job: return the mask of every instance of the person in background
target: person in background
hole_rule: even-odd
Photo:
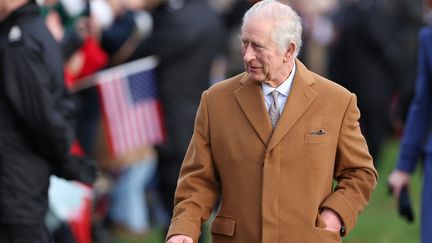
[[[367,205],[377,181],[377,173],[359,126],[360,113],[357,107],[355,95],[339,85],[311,72],[296,58],[300,50],[302,27],[299,15],[282,1],[264,0],[255,4],[244,16],[241,35],[243,59],[246,72],[216,84],[203,93],[197,114],[194,132],[179,175],[175,198],[174,213],[166,239],[168,243],[196,243],[200,233],[200,225],[208,219],[218,199],[220,203],[216,216],[211,225],[212,242],[338,242],[354,228],[359,214]]]
[[[422,160],[424,173],[423,180],[422,195],[421,218],[421,242],[426,243],[432,242],[432,231],[430,230],[432,226],[432,136],[431,138],[432,113],[431,109],[432,101],[432,26],[426,26],[419,31],[419,46],[418,67],[416,83],[415,95],[409,109],[401,143],[399,157],[395,168],[388,178],[388,182],[392,189],[394,197],[398,199],[404,187],[409,187],[411,176],[416,167],[417,161]],[[427,1],[429,7],[432,7],[432,1]]]
[[[58,45],[50,33],[41,17],[39,8],[33,0],[16,0],[12,1],[0,0],[0,110],[1,114],[0,123],[0,190],[0,242],[16,242],[20,243],[37,242],[44,243],[52,241],[45,225],[45,217],[48,206],[48,191],[50,175],[55,174],[66,179],[75,179],[87,184],[92,184],[97,176],[94,161],[83,158],[72,157],[70,153],[71,143],[74,137],[74,103],[66,89],[64,83],[62,54]]]
[[[328,68],[328,72],[331,79],[358,95],[358,105],[361,112],[360,125],[367,141],[369,150],[378,169],[379,158],[382,147],[393,133],[391,107],[396,93],[409,86],[407,78],[415,75],[415,64],[410,60],[416,56],[415,48],[416,42],[414,38],[419,21],[413,17],[416,7],[421,0],[362,0],[350,1],[340,1],[340,7],[333,13],[334,35],[333,41],[330,43]]]
[[[151,11],[153,22],[153,32],[149,37],[142,40],[131,56],[131,60],[151,55],[155,55],[159,58],[160,62],[156,69],[156,76],[166,131],[166,142],[157,148],[158,162],[157,174],[161,198],[166,212],[171,216],[174,204],[173,199],[178,175],[187,146],[193,132],[193,124],[201,93],[210,86],[210,72],[214,59],[223,49],[225,38],[225,34],[221,20],[217,14],[211,7],[207,1],[199,0],[169,0],[165,1],[146,1],[144,8]],[[169,225],[163,225],[166,229]]]
[[[97,152],[99,160],[101,161],[101,167],[107,174],[111,175],[112,180],[111,189],[109,193],[106,220],[106,225],[114,235],[118,238],[124,239],[145,240],[151,228],[150,213],[147,194],[147,189],[155,174],[157,162],[156,155],[152,144],[147,144],[114,158],[110,154],[107,149]],[[146,36],[147,29],[139,27],[143,25],[150,26],[145,17],[141,18],[143,15],[148,16],[138,7],[132,6],[132,1],[118,0],[111,0],[106,2],[108,7],[109,15],[113,17],[109,25],[106,25],[101,34],[101,45],[108,54],[110,60],[108,66],[110,67],[125,63],[141,40]],[[101,138],[100,141],[106,142],[106,138]],[[146,124],[141,124],[144,128]]]

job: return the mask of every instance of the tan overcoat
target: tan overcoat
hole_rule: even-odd
[[[358,123],[360,115],[356,102],[356,96],[340,86],[313,73],[297,60],[297,69],[288,99],[278,124],[274,132],[266,109],[260,83],[248,79],[248,75],[244,73],[215,85],[203,93],[195,124],[195,130],[180,173],[175,199],[174,214],[167,237],[177,234],[189,235],[198,243],[201,223],[208,219],[216,202],[220,199],[220,206],[211,227],[212,243],[335,243],[341,241],[340,234],[324,230],[325,225],[318,212],[324,207],[331,208],[339,214],[343,221],[347,233],[352,230],[359,214],[367,204],[377,181],[377,173]]]

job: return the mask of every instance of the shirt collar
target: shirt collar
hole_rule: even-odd
[[[285,96],[288,96],[290,90],[294,77],[296,70],[296,65],[295,62],[292,71],[287,79],[280,85],[276,88],[270,86],[270,85],[263,83],[262,86],[262,91],[264,96],[266,96],[274,90],[276,90],[281,94]]]

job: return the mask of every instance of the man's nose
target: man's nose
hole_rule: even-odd
[[[246,62],[248,62],[254,59],[255,55],[255,54],[252,48],[248,45],[249,46],[243,47],[243,60]]]

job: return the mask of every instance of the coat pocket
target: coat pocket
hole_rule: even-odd
[[[339,232],[334,232],[319,228],[315,228],[310,236],[311,236],[309,242],[310,243],[340,243],[341,241],[341,237]]]
[[[310,144],[322,143],[326,143],[330,141],[331,139],[330,135],[329,134],[317,135],[307,134],[305,137],[305,143]]]
[[[325,230],[326,225],[322,218],[321,217],[318,213],[315,224],[315,228],[313,228],[311,235],[310,233],[310,238],[309,242],[312,243],[337,243],[341,242],[341,237],[339,232],[336,232]]]
[[[236,223],[235,218],[227,216],[216,216],[216,217],[212,223],[210,231],[212,232],[210,233],[228,236],[233,236],[235,231],[235,227]]]

